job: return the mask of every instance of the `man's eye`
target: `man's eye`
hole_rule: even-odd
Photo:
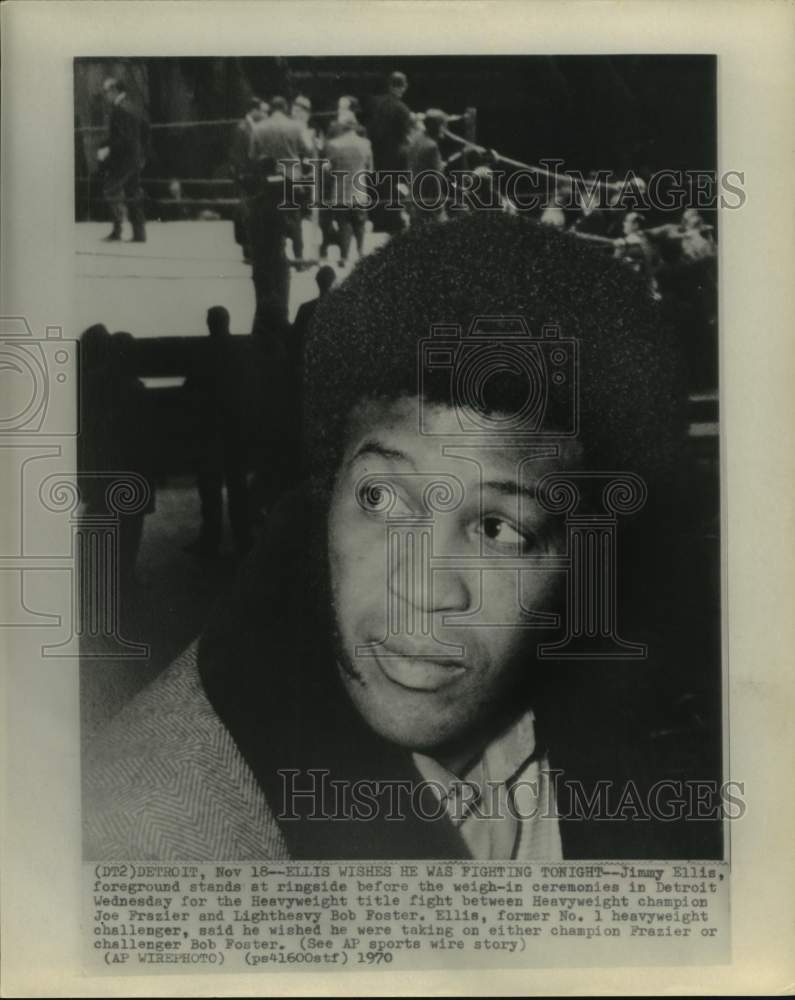
[[[491,547],[504,551],[508,551],[520,554],[532,551],[536,547],[537,541],[536,536],[529,532],[522,532],[518,530],[507,521],[497,516],[486,516],[480,520],[479,532],[487,541]]]
[[[387,483],[364,483],[356,490],[356,498],[361,509],[368,513],[381,514],[397,514],[412,513],[407,502],[393,486]]]

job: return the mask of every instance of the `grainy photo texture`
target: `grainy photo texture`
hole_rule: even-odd
[[[725,811],[742,807],[722,779],[718,491],[717,210],[743,203],[738,175],[715,173],[715,61],[707,56],[592,57],[218,58],[78,59],[75,63],[75,185],[80,387],[77,520],[83,705],[85,859],[721,859]]]

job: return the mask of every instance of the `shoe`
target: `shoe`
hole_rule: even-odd
[[[130,242],[139,243],[146,243],[146,236],[145,232],[137,231],[139,232],[135,232]]]
[[[114,242],[121,241],[121,231],[114,228],[108,235],[103,238],[103,242]]]

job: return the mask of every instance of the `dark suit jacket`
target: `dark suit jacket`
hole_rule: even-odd
[[[119,103],[111,106],[108,128],[107,144],[111,150],[106,164],[108,172],[114,175],[124,174],[141,167],[145,161],[149,130],[148,125],[142,113],[126,95]]]
[[[406,146],[412,123],[411,112],[404,102],[392,94],[385,94],[374,99],[368,128],[373,150],[376,171],[398,170],[406,166]]]

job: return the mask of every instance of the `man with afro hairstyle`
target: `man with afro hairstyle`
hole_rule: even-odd
[[[676,350],[641,279],[574,239],[519,218],[482,212],[399,236],[368,258],[318,307],[305,343],[304,488],[273,513],[266,536],[197,643],[111,722],[86,769],[86,859],[429,858],[531,859],[720,857],[718,822],[688,823],[679,780],[713,777],[716,740],[703,733],[696,756],[672,749],[659,735],[659,704],[673,671],[694,668],[676,630],[678,491],[685,442],[684,393]],[[612,575],[601,595],[599,626],[570,633],[577,595],[588,603],[586,576],[577,577],[573,523],[605,526],[604,509],[614,512],[611,551],[588,549],[591,567],[613,552]],[[676,746],[694,745],[680,729]]]

